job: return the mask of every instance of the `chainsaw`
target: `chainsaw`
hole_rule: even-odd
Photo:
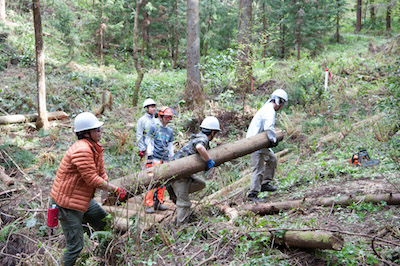
[[[357,153],[353,154],[353,155],[350,161],[350,164],[357,166],[367,167],[375,165],[380,163],[379,159],[373,159],[372,161],[369,155],[366,150],[367,149],[362,149]]]

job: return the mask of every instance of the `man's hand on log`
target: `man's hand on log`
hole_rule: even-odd
[[[207,171],[214,167],[215,166],[215,162],[211,159],[210,158],[207,162],[207,166],[206,171]]]

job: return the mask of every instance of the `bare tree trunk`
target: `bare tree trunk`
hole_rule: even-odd
[[[281,52],[281,58],[284,58],[285,56],[286,51],[285,48],[285,25],[283,25],[279,28],[281,28],[282,34]]]
[[[387,6],[386,19],[386,31],[391,31],[391,11],[392,5],[390,0],[389,1],[389,2]]]
[[[100,57],[100,67],[102,66],[103,60],[103,28],[101,23],[100,25],[100,30],[99,28],[100,36],[100,45],[99,49]]]
[[[195,111],[195,116],[200,119],[203,115],[204,93],[201,84],[200,67],[199,69],[200,59],[200,40],[199,17],[199,0],[187,0],[187,80],[186,87],[184,95],[184,99],[187,106]]]
[[[302,17],[304,14],[304,10],[299,6],[298,16],[298,20],[297,22],[298,26],[298,30],[297,47],[297,59],[300,60],[300,56],[301,42],[301,31],[302,21]]]
[[[139,91],[140,87],[144,74],[141,67],[139,60],[138,47],[138,34],[139,18],[141,7],[145,5],[146,1],[147,0],[140,0],[136,5],[134,23],[134,29],[133,36],[134,48],[133,46],[134,52],[134,58],[135,68],[137,72],[137,78],[135,82],[135,86],[134,90],[132,103],[134,107],[136,107],[138,102]]]
[[[340,41],[340,31],[339,33],[340,27],[340,14],[341,13],[337,12],[336,21],[336,42],[339,43]],[[339,10],[341,6],[340,1],[341,0],[337,0],[337,7]]]
[[[174,41],[172,47],[172,57],[173,64],[172,66],[174,70],[177,66],[177,62],[179,47],[178,49],[179,44],[178,27],[177,23],[174,23],[172,26],[172,30]],[[178,10],[177,6],[178,4],[178,0],[176,0],[174,1],[173,10],[173,15],[174,13],[177,20],[178,18]]]
[[[33,11],[35,34],[36,60],[37,83],[38,93],[38,116],[36,121],[36,125],[37,129],[42,128],[46,130],[49,126],[47,115],[46,104],[46,95],[45,72],[44,50],[43,43],[43,35],[41,22],[40,5],[40,0],[33,0]]]
[[[371,22],[375,25],[376,20],[375,7],[374,0],[371,0],[370,3],[370,12]]]
[[[3,21],[6,19],[5,4],[5,0],[0,0],[0,20]]]
[[[360,32],[362,27],[361,18],[362,20],[362,0],[357,0],[356,13],[356,27],[355,32]]]
[[[239,14],[238,37],[238,65],[236,71],[237,85],[237,89],[245,95],[246,93],[250,91],[251,86],[252,70],[252,52],[251,48],[252,36],[252,0],[239,0]]]
[[[263,13],[262,17],[263,31],[262,29],[263,35],[263,50],[262,55],[263,61],[263,65],[265,68],[266,47],[267,48],[266,24],[265,4],[265,0],[264,0],[262,6],[262,11]]]

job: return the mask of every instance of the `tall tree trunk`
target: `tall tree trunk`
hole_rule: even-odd
[[[134,45],[133,50],[134,48],[134,54],[133,56],[134,60],[135,68],[137,72],[137,78],[135,82],[135,84],[132,103],[134,107],[136,107],[138,102],[139,92],[140,86],[143,79],[144,74],[142,70],[141,65],[139,61],[138,46],[138,34],[139,18],[141,7],[145,5],[146,1],[147,0],[140,0],[138,3],[136,0],[136,5],[134,22],[133,41]]]
[[[298,20],[297,22],[298,26],[298,30],[297,47],[297,59],[300,60],[300,56],[301,42],[301,30],[302,22],[303,22],[302,18],[304,14],[304,10],[301,7],[301,5],[299,5],[298,16]]]
[[[103,25],[102,21],[103,11],[103,3],[104,2],[100,1],[100,19],[99,32],[100,38],[99,43],[100,41],[99,45],[100,63],[100,67],[102,66],[103,60]]]
[[[33,0],[33,13],[35,33],[36,62],[37,83],[38,93],[38,116],[36,121],[36,125],[37,129],[43,128],[43,129],[47,130],[49,126],[46,107],[46,96],[45,73],[44,48],[43,45],[43,35],[41,22],[40,5],[40,0]]]
[[[146,50],[146,54],[149,54],[149,37],[148,31],[150,23],[147,12],[143,12],[142,32],[142,49],[141,53],[144,58],[145,52]]]
[[[178,49],[179,44],[178,27],[177,23],[173,23],[172,28],[173,37],[172,52],[172,57],[173,64],[172,66],[174,70],[177,67]],[[178,4],[178,0],[175,0],[173,6],[173,14],[175,14],[175,17],[178,22],[178,10],[177,6]]]
[[[355,32],[360,32],[362,27],[361,18],[362,20],[362,0],[357,0],[356,13],[356,27]]]
[[[6,19],[5,4],[5,0],[0,0],[0,20],[3,21]]]
[[[204,99],[204,95],[203,90],[201,86],[201,79],[199,66],[200,62],[200,40],[199,17],[199,0],[187,0],[187,80],[186,87],[184,95],[184,99],[187,106],[195,111],[195,116],[198,118],[202,118],[203,107]]]
[[[263,63],[264,68],[266,63],[265,60],[266,54],[267,42],[266,23],[265,4],[265,0],[264,0],[262,6],[262,17],[263,31],[262,29],[263,37],[263,51],[262,53]]]
[[[375,5],[374,0],[370,0],[370,15],[372,24],[375,25],[376,20]]]
[[[392,7],[391,0],[389,0],[389,2],[387,6],[386,19],[386,31],[391,31],[391,9]]]
[[[252,0],[239,0],[238,40],[238,63],[236,71],[237,87],[238,91],[245,96],[249,92],[251,87],[252,69],[252,52],[251,48],[252,38]]]
[[[285,56],[286,51],[285,50],[285,33],[286,33],[285,29],[285,25],[282,25],[280,26],[281,30],[282,37],[281,44],[281,58],[284,58]]]
[[[336,20],[336,42],[339,43],[340,41],[340,13],[341,12],[337,11]],[[337,0],[337,9],[340,10],[341,6],[340,0]]]

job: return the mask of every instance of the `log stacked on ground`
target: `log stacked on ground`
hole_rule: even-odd
[[[29,114],[21,115],[23,114],[16,115],[12,115],[0,116],[0,124],[22,123],[31,122],[35,122],[38,116],[37,112],[34,114]],[[56,111],[58,112],[51,112],[47,114],[48,116],[48,120],[60,120],[65,119],[69,117],[69,115],[64,112],[60,111]]]
[[[383,201],[390,205],[400,205],[400,194],[394,194],[390,193],[388,194],[376,194],[378,195],[371,194],[360,196],[345,196],[338,198],[334,197],[326,198],[311,198],[309,199],[305,198],[301,200],[296,200],[281,202],[250,204],[242,205],[242,209],[249,210],[257,214],[263,215],[276,213],[280,211],[287,210],[295,208],[303,207],[307,205],[328,206],[336,205],[347,206],[357,202],[366,202],[379,203]]]

